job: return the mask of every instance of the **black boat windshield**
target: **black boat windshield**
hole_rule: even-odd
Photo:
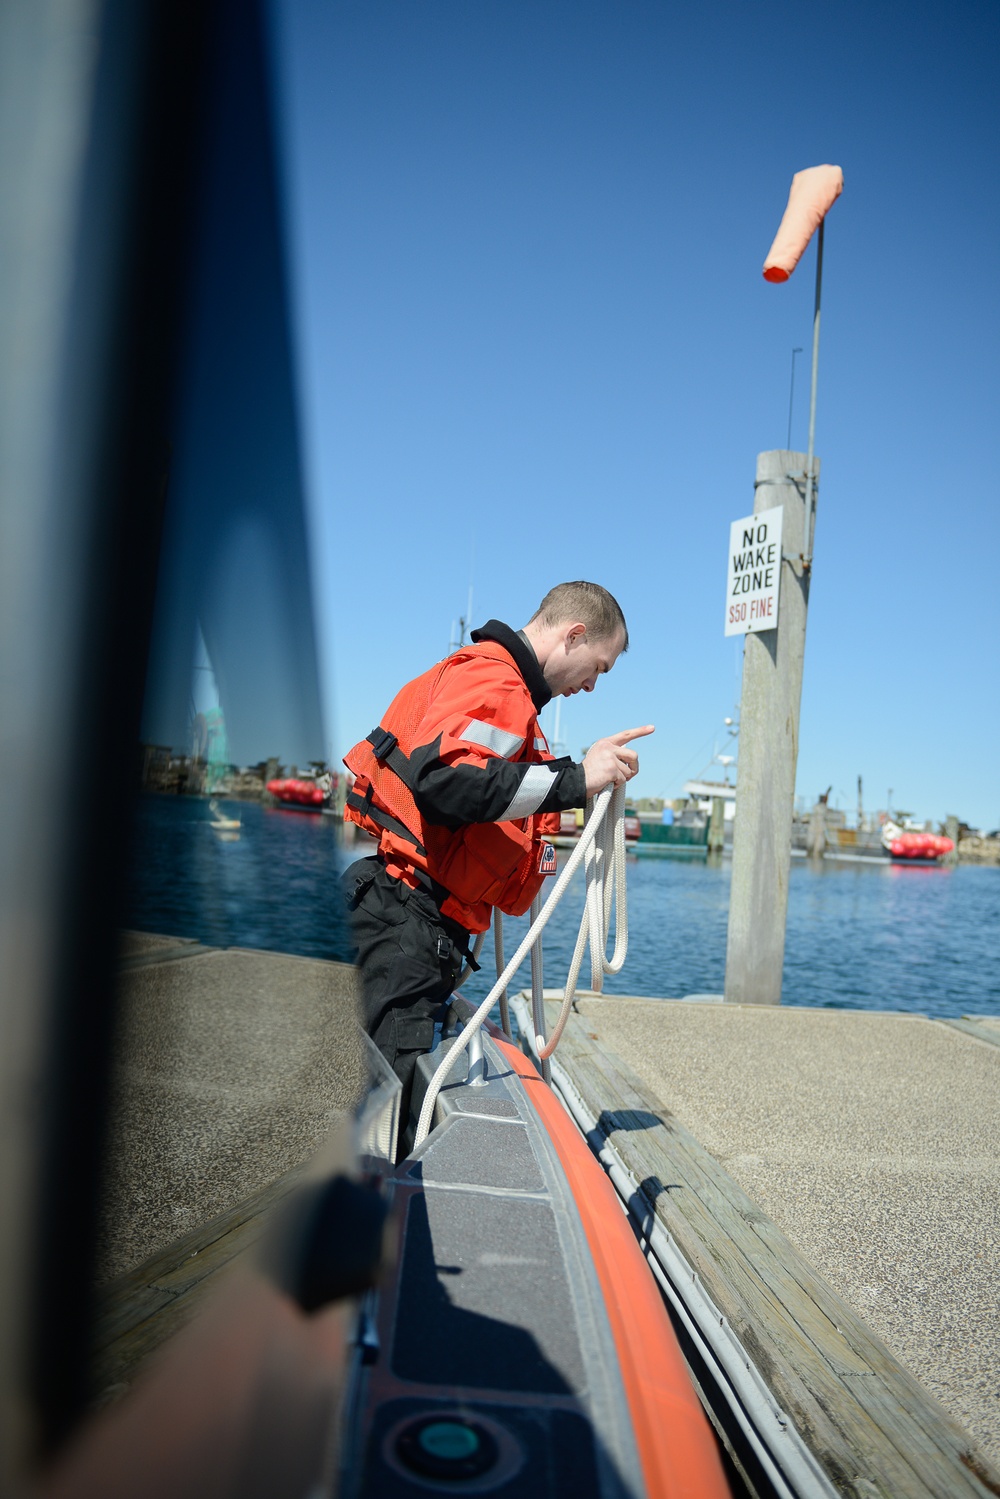
[[[329,1423],[344,1356],[343,1310],[324,1328],[258,1276],[151,1406],[121,1401],[153,1347],[188,1319],[219,1266],[241,1256],[277,1199],[367,1084],[339,899],[341,783],[318,665],[310,536],[316,517],[304,477],[269,13],[262,2],[104,4],[24,7],[5,19],[3,160],[19,162],[3,212],[18,229],[0,297],[5,320],[0,419],[8,478],[0,511],[0,691],[6,758],[0,794],[0,959],[4,989],[0,1369],[0,1491],[13,1492],[42,1471],[57,1493],[304,1493],[329,1459]],[[242,1403],[242,1437],[190,1471],[145,1472],[155,1433],[174,1423],[192,1453],[228,1398]],[[268,1361],[290,1347],[303,1376],[272,1403],[292,1424],[259,1450],[288,1470],[243,1482],[254,1462],[252,1406],[269,1403]],[[109,1450],[115,1412],[139,1409]]]

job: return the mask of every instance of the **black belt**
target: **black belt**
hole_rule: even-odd
[[[469,933],[455,920],[444,915],[441,908],[445,900],[450,898],[451,893],[425,871],[411,867],[411,872],[421,889],[430,895],[438,909],[438,919],[448,935],[474,971],[478,972],[481,966],[474,957]]]
[[[468,963],[474,973],[480,972],[480,966],[472,954],[472,944],[466,929],[450,916],[446,916],[441,908],[445,901],[451,898],[451,892],[427,874],[426,869],[415,869],[411,866],[409,870],[420,888],[438,906],[438,918],[451,940]],[[444,958],[444,953],[438,953],[439,958]],[[389,875],[394,880],[397,875]]]
[[[420,889],[431,897],[437,909],[437,920],[447,937],[463,956],[474,971],[479,971],[481,966],[476,960],[471,949],[470,935],[459,923],[443,914],[440,908],[443,901],[449,897],[449,892],[422,870],[411,868],[412,873]],[[373,872],[366,876],[357,876],[353,888],[347,898],[350,910],[355,910],[365,897],[376,876]],[[406,884],[387,870],[384,860],[380,854],[375,856],[386,875],[400,884]],[[439,948],[438,957],[444,959],[448,955]]]

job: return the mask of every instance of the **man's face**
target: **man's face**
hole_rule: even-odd
[[[581,691],[592,692],[599,677],[611,669],[621,652],[624,638],[620,632],[609,639],[591,640],[582,624],[569,625],[560,643],[550,654],[543,670],[545,678],[554,696],[571,696]]]

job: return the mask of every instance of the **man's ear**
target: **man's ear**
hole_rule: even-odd
[[[573,645],[582,638],[586,637],[587,629],[585,625],[581,622],[574,622],[567,631],[564,638],[569,646]]]

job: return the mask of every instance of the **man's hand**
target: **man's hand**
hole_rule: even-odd
[[[626,747],[631,739],[648,735],[654,732],[654,725],[630,729],[596,741],[590,748],[583,761],[586,779],[587,796],[593,796],[610,784],[615,786],[625,783],[638,772],[639,764],[637,751]]]

